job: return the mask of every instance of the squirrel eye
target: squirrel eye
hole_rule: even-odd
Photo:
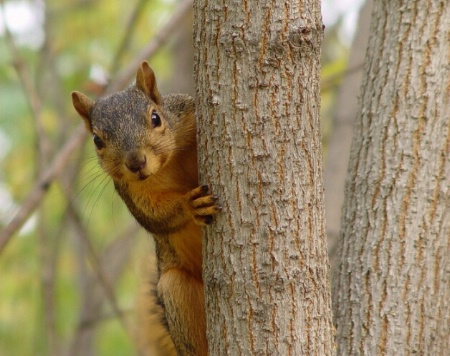
[[[161,120],[159,116],[156,112],[157,111],[153,110],[151,116],[151,123],[153,128],[155,128],[161,125]]]
[[[101,138],[95,134],[94,133],[93,140],[95,145],[98,150],[99,148],[99,150],[105,147],[105,145]]]

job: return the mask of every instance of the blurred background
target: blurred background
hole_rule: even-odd
[[[152,250],[152,239],[139,228],[115,193],[111,182],[98,167],[91,140],[87,140],[80,119],[71,106],[70,92],[79,89],[93,98],[125,87],[133,80],[138,62],[147,58],[156,73],[161,92],[185,92],[193,94],[192,0],[121,1],[101,0],[0,0],[0,355],[133,355],[133,325],[130,321],[136,293],[142,273],[141,257]],[[353,120],[356,114],[357,97],[370,16],[357,22],[364,0],[322,1],[323,20],[326,25],[322,68],[322,122],[324,146],[328,231],[331,260],[334,253],[333,247],[339,228],[339,215]]]

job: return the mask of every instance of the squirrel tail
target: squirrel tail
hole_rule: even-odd
[[[166,320],[163,306],[158,301],[156,293],[156,287],[158,276],[156,262],[156,258],[153,254],[146,262],[145,271],[145,282],[141,282],[141,285],[137,299],[136,307],[137,335],[138,348],[140,355],[147,356],[176,356],[177,354],[173,341],[169,333]]]

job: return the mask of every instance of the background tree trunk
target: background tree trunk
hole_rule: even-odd
[[[359,119],[355,126],[340,243],[340,267],[334,279],[333,297],[337,327],[338,355],[394,355],[400,351],[404,355],[446,355],[450,349],[450,209],[449,188],[450,166],[450,3],[445,1],[410,2],[405,1],[375,1],[366,65]]]
[[[327,147],[324,171],[325,205],[326,228],[330,261],[333,269],[336,254],[340,225],[341,212],[344,199],[345,181],[347,174],[351,142],[353,134],[353,128],[358,109],[358,91],[361,86],[363,73],[363,63],[367,47],[370,31],[370,22],[372,10],[372,0],[367,0],[360,12],[357,29],[351,49],[346,72],[339,89],[335,105],[331,132]]]
[[[210,183],[223,204],[223,211],[207,234],[204,245],[204,271],[209,347],[210,355],[333,355],[333,330],[330,306],[327,251],[325,241],[319,106],[319,79],[321,46],[323,31],[319,1],[293,2],[289,0],[275,2],[266,0],[232,1],[221,3],[198,0],[194,2],[194,44],[196,48],[195,68],[199,140],[199,163],[202,183]]]
[[[179,22],[174,42],[171,45],[171,49],[173,61],[170,72],[171,74],[171,79],[161,86],[163,90],[160,92],[173,93],[185,93],[194,96],[193,60],[194,58],[193,35],[193,10],[191,8],[186,16]]]

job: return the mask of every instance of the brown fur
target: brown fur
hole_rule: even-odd
[[[156,286],[158,279],[157,263],[156,258],[145,258],[145,265],[140,266],[140,270],[142,277],[140,284],[140,288],[136,302],[137,338],[139,354],[143,356],[173,356],[177,355],[173,341],[168,331],[164,308],[159,304],[157,296]]]
[[[137,73],[136,84],[123,91],[93,102],[83,94],[76,92],[72,93],[73,105],[84,120],[87,128],[94,136],[100,163],[105,171],[112,177],[116,190],[138,222],[154,236],[157,261],[157,271],[152,284],[145,285],[138,302],[138,314],[140,322],[140,346],[144,355],[175,355],[176,348],[178,355],[207,355],[207,347],[202,274],[202,248],[201,225],[212,223],[212,217],[219,209],[215,202],[216,198],[210,194],[205,186],[198,186],[197,169],[195,111],[193,99],[187,95],[175,94],[161,97],[158,91],[154,74],[147,63],[143,61]]]

